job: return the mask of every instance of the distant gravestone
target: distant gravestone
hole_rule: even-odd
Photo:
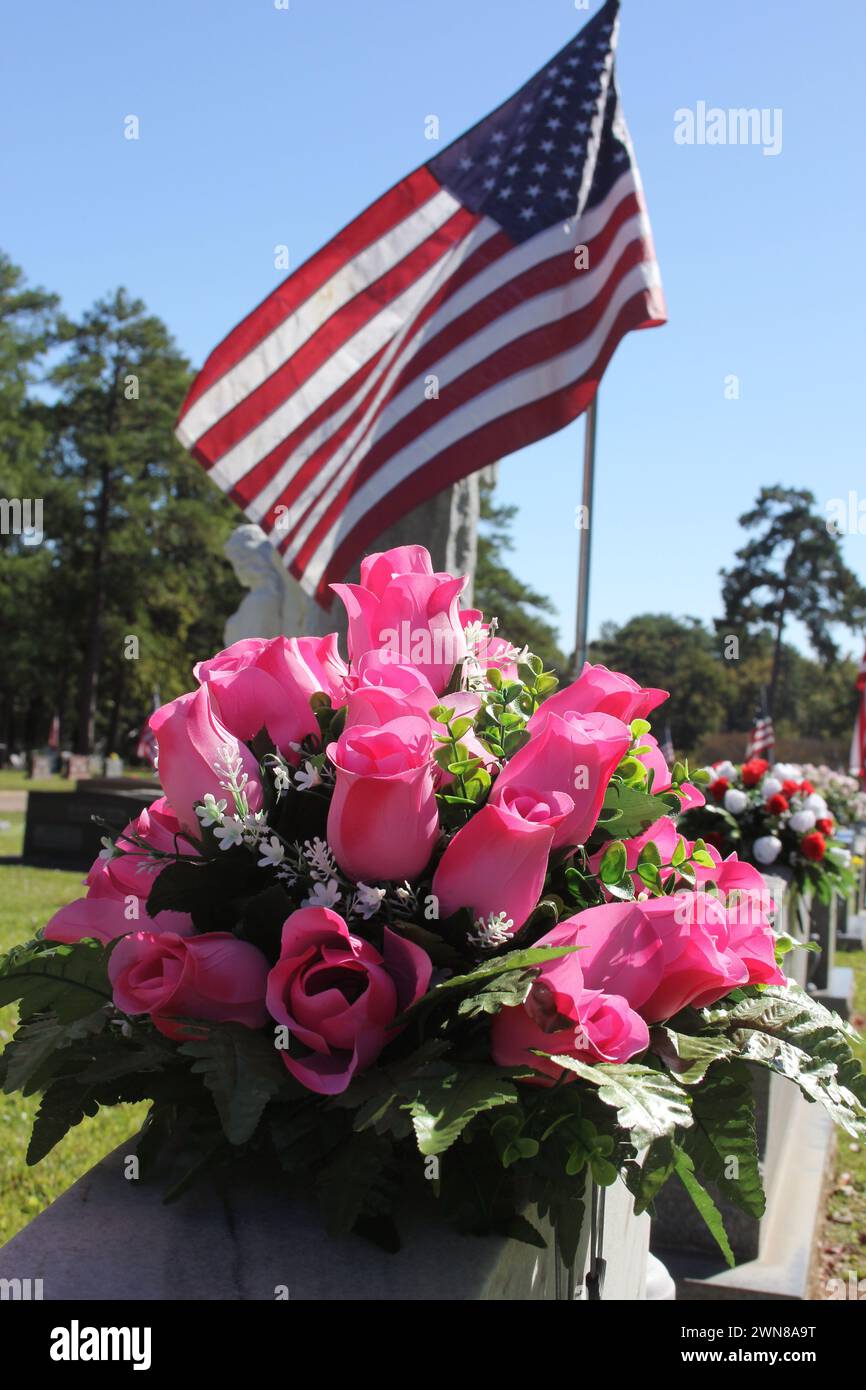
[[[53,775],[54,761],[54,755],[38,753],[32,753],[30,777],[34,780],[48,779]]]
[[[117,834],[161,793],[159,787],[140,786],[132,790],[94,789],[91,782],[85,782],[73,792],[31,792],[28,797],[22,861],[36,866],[87,870],[100,852],[103,836]]]
[[[122,759],[116,754],[111,754],[105,761],[104,775],[108,778],[120,778],[123,776],[124,766]]]
[[[70,754],[67,763],[66,774],[69,780],[75,781],[88,779],[92,776],[91,767],[91,760],[88,755]]]

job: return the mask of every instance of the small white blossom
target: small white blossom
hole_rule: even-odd
[[[469,940],[474,944],[481,947],[493,949],[505,944],[510,940],[514,927],[513,921],[503,911],[497,914],[490,913],[486,921],[482,918],[477,918],[475,922],[475,931],[470,933]]]
[[[262,841],[258,846],[261,857],[258,862],[259,867],[276,868],[281,864],[285,856],[284,848],[277,835],[272,835],[269,840]]]
[[[328,881],[336,875],[336,865],[330,847],[320,838],[316,837],[311,841],[305,841],[303,847],[303,854],[310,866],[310,873],[313,878]]]
[[[203,804],[195,807],[196,814],[203,825],[217,825],[222,823],[227,806],[227,801],[223,799],[217,802],[212,793],[206,793],[203,799]]]
[[[214,834],[223,851],[243,842],[244,827],[242,821],[236,817],[229,817],[219,826],[215,827]]]
[[[413,891],[407,881],[405,884],[395,888],[394,893],[398,900],[404,903],[411,902],[414,897]]]
[[[289,790],[291,784],[288,769],[284,764],[280,763],[273,766],[273,774],[275,789],[278,796],[284,792]]]
[[[115,856],[115,847],[113,842],[109,837],[103,836],[100,841],[103,847],[100,851],[98,857],[103,860],[112,860]]]
[[[351,911],[362,917],[365,921],[376,915],[386,894],[386,889],[373,887],[359,882],[352,903]]]
[[[311,893],[307,896],[302,905],[308,907],[312,906],[317,907],[333,908],[340,899],[340,888],[337,880],[332,878],[327,883],[316,882]]]
[[[314,764],[308,760],[297,771],[295,775],[295,784],[300,790],[308,791],[320,785],[322,780],[318,770]]]

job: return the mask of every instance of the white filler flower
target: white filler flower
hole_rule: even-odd
[[[803,809],[793,813],[790,817],[788,822],[790,829],[800,834],[804,834],[810,831],[814,828],[816,821],[816,817],[813,810]]]
[[[747,808],[749,799],[746,793],[736,788],[730,788],[725,792],[724,801],[724,806],[727,811],[733,815],[740,815]]]
[[[781,842],[776,836],[768,835],[757,838],[753,845],[754,856],[758,863],[766,866],[775,862],[781,852],[782,846]]]

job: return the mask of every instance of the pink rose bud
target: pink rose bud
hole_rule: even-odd
[[[474,919],[487,923],[503,914],[514,932],[522,926],[537,905],[542,891],[555,829],[567,813],[568,796],[554,793],[547,799],[519,791],[500,805],[487,804],[462,827],[450,842],[434,874],[431,891],[438,900],[440,917],[448,917],[463,907],[471,911]]]
[[[361,564],[361,584],[336,584],[330,586],[344,604],[348,617],[348,643],[352,666],[357,666],[364,654],[374,651],[397,665],[416,667],[438,694],[446,688],[455,665],[465,657],[467,648],[457,600],[465,585],[465,579],[433,571],[429,553],[421,546],[407,546],[368,556]]]
[[[328,908],[308,907],[294,912],[283,926],[280,958],[267,977],[267,1006],[273,1020],[285,1026],[301,1047],[280,1051],[287,1070],[308,1089],[330,1096],[345,1091],[354,1074],[370,1066],[396,1032],[394,1019],[426,992],[432,972],[431,960],[421,948],[385,928],[382,954],[365,940],[351,934],[343,917]]]
[[[586,663],[578,680],[549,697],[530,720],[528,727],[533,731],[541,725],[549,713],[564,715],[567,711],[581,714],[600,713],[612,715],[626,724],[637,718],[644,718],[668,697],[669,692],[653,688],[642,688],[626,674],[609,671],[605,666]]]
[[[428,864],[438,833],[438,817],[433,780],[432,743],[429,721],[414,715],[405,715],[378,726],[356,725],[344,730],[338,741],[328,745],[327,754],[336,769],[335,787],[328,814],[327,835],[338,865],[349,878],[365,882],[412,879],[418,876]]]
[[[267,1021],[265,1002],[268,972],[268,960],[256,947],[227,933],[211,933],[183,938],[173,933],[139,932],[122,940],[113,950],[108,969],[117,1008],[130,1016],[148,1014],[161,1033],[178,1040],[195,1035],[187,1027],[171,1020],[182,1018],[216,1023],[235,1022],[252,1029],[262,1028]]]
[[[181,825],[197,836],[200,830],[193,806],[209,792],[218,800],[227,798],[223,775],[217,768],[239,761],[240,771],[247,774],[246,793],[251,811],[259,810],[262,804],[262,790],[258,778],[258,763],[249,749],[229,732],[216,713],[211,700],[208,685],[203,685],[196,692],[184,695],[160,708],[150,717],[150,726],[156,735],[159,753],[158,766],[159,777],[167,798]]]
[[[554,832],[553,848],[585,843],[595,827],[609,780],[631,743],[631,732],[620,720],[605,714],[569,715],[565,719],[553,713],[534,729],[532,738],[507,764],[495,782],[490,797],[490,804],[499,805],[509,787],[517,786],[544,795],[556,791],[566,792],[573,802],[571,811],[557,822]]]
[[[309,735],[318,735],[318,726],[309,700],[319,691],[327,694],[336,708],[345,701],[347,669],[338,653],[336,633],[323,637],[250,639],[238,642],[195,668],[196,677],[209,687],[212,704],[223,724],[238,739],[249,741],[265,726],[277,749],[296,762],[298,755],[292,747]]]

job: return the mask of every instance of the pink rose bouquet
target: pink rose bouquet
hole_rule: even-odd
[[[336,636],[242,641],[194,666],[197,684],[152,715],[163,797],[107,838],[79,899],[58,911],[37,938],[0,959],[0,1005],[18,1000],[21,1022],[1,1061],[8,1088],[42,1091],[28,1159],[38,1161],[71,1124],[101,1105],[149,1099],[142,1154],[166,1159],[278,1163],[288,1184],[315,1189],[331,1231],[357,1229],[396,1244],[403,1206],[429,1161],[459,1146],[459,1163],[445,1157],[431,1210],[469,1230],[516,1232],[540,1242],[531,1208],[550,1213],[566,1262],[573,1261],[587,1185],[626,1181],[641,1209],[672,1173],[719,1184],[717,1166],[705,1172],[706,1130],[752,1105],[744,1058],[797,1077],[852,1132],[866,1137],[866,1092],[842,1024],[786,978],[759,851],[747,833],[733,846],[679,818],[724,814],[727,827],[759,801],[768,832],[797,836],[798,854],[811,866],[832,854],[832,826],[804,780],[764,767],[690,775],[687,765],[668,767],[648,721],[667,693],[591,663],[564,683],[529,652],[517,650],[484,613],[461,606],[463,579],[436,571],[424,547],[410,545],[365,558],[358,583],[334,586],[347,611],[348,649],[344,660]],[[740,1177],[723,1180],[745,1205],[759,1201],[757,1152],[742,1152]]]

